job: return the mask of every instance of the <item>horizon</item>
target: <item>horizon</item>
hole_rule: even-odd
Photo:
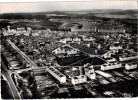
[[[66,2],[68,1],[60,2],[62,1],[52,2],[28,2],[20,3],[22,2],[6,3],[0,3],[0,7],[1,11],[0,14],[11,13],[29,13],[50,12],[59,11],[57,12],[72,11],[77,11],[94,10],[136,10],[137,8],[137,2],[135,1],[117,1],[103,0],[99,1],[93,0],[95,1],[79,1],[73,2],[70,1]]]
[[[59,12],[64,12],[62,13],[71,12],[75,12],[79,11],[77,12],[82,11],[86,11],[99,10],[112,10],[125,11],[131,10],[132,11],[136,11],[138,9],[88,9],[84,10],[72,10],[68,11],[70,10],[66,11],[68,10],[64,11],[57,11],[59,10],[51,11],[47,11],[33,12],[10,12],[4,13],[0,13],[0,15],[3,14],[22,14],[27,13],[25,14],[29,13],[27,14],[31,13],[29,14],[34,13],[46,13]]]

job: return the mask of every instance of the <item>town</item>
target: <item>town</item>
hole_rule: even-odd
[[[99,17],[95,16],[91,18],[88,16],[79,15],[75,16],[67,14],[56,14],[46,14],[46,18],[41,20],[34,17],[31,19],[24,18],[19,19],[14,16],[15,19],[9,19],[8,20],[8,15],[4,14],[4,19],[7,15],[7,18],[0,21],[4,23],[1,32],[1,66],[2,72],[1,76],[2,84],[3,89],[8,89],[7,94],[2,94],[3,99],[7,97],[17,99],[33,99],[68,98],[95,98],[118,97],[138,97],[138,68],[137,41],[138,35],[136,31],[135,27],[130,27],[128,23],[136,19],[129,19],[128,22],[123,19],[107,18]],[[42,21],[46,21],[48,24],[40,26],[39,25]],[[19,24],[21,23],[25,25]]]

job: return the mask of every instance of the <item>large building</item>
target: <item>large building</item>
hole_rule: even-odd
[[[64,75],[56,69],[54,67],[50,66],[48,68],[47,66],[47,71],[55,78],[61,83],[65,83],[66,81],[66,76]]]
[[[97,78],[96,77],[96,74],[95,74],[93,66],[86,66],[85,69],[85,74],[88,78],[93,79]]]
[[[125,33],[125,30],[123,26],[119,25],[99,25],[97,31],[101,33]]]
[[[109,70],[113,69],[122,68],[122,64],[118,62],[114,62],[116,63],[112,63],[101,65],[101,70],[105,71],[103,70]]]
[[[70,48],[71,47],[63,46],[65,47],[61,47],[56,49],[52,51],[54,54],[68,54],[66,55],[77,54],[78,52],[78,50]]]
[[[87,81],[87,77],[85,75],[81,75],[79,76],[75,76],[71,78],[71,83],[74,85],[84,83]]]
[[[128,63],[130,64],[125,64],[125,69],[127,70],[136,69],[137,68],[137,64],[135,63]]]
[[[122,47],[120,46],[110,46],[110,51],[113,53],[118,53],[120,49],[121,51]]]
[[[124,56],[120,56],[119,59],[121,61],[125,61],[138,59],[138,56],[137,55],[133,56],[128,56],[130,55],[126,56],[128,55],[122,55]]]

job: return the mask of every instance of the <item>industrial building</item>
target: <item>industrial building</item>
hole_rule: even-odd
[[[48,67],[47,67],[46,71],[47,71],[55,78],[61,83],[65,83],[66,81],[66,76],[64,75],[56,69],[54,67],[50,66]]]

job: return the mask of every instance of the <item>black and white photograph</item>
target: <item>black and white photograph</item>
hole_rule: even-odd
[[[0,2],[0,50],[1,60],[0,58],[1,76],[1,92],[0,98],[9,100],[10,99],[26,99],[24,100],[33,99],[76,99],[96,99],[100,98],[104,99],[109,98],[111,99],[116,98],[125,98],[134,99],[138,97],[138,33],[138,4],[137,0],[95,0],[81,1],[77,0],[67,1],[49,1],[32,1],[28,2]]]

